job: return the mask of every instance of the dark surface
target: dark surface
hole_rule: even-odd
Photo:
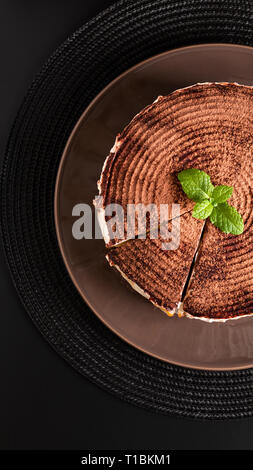
[[[175,0],[121,0],[85,23],[58,47],[37,76],[19,111],[10,135],[1,178],[0,217],[4,248],[17,291],[28,313],[39,330],[60,355],[85,377],[114,395],[132,404],[170,416],[204,419],[221,419],[253,417],[253,369],[229,371],[210,371],[189,369],[160,361],[132,347],[110,331],[92,312],[81,298],[73,284],[65,268],[56,238],[53,202],[56,176],[67,139],[81,114],[95,96],[120,73],[159,52],[198,42],[203,44],[216,41],[247,44],[252,45],[253,29],[247,22],[253,6],[244,3],[239,8],[237,0],[225,0],[221,3],[208,0],[190,0],[186,3]],[[73,184],[84,184],[79,173],[73,172]],[[109,112],[107,124],[108,128],[116,115]],[[99,131],[97,142],[99,148],[102,142],[102,135]],[[240,65],[242,58],[241,54],[236,60]],[[130,101],[130,86],[126,91]],[[102,277],[99,268],[95,275]],[[93,276],[90,268],[88,280]],[[101,289],[98,285],[97,296]]]
[[[248,449],[252,448],[252,419],[229,422],[192,422],[188,420],[180,420],[152,414],[128,405],[112,397],[91,384],[76,373],[57,355],[43,339],[32,324],[19,302],[3,260],[1,266],[1,304],[2,308],[0,369],[1,373],[0,410],[0,449],[73,449],[77,448],[90,449],[151,448],[198,449],[237,448]],[[11,125],[23,96],[33,77],[51,52],[74,30],[91,16],[112,2],[88,1],[50,1],[24,2],[22,6],[17,2],[1,1],[0,32],[1,56],[1,111],[0,115],[1,143],[1,155]]]

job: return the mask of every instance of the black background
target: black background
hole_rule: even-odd
[[[219,422],[204,422],[179,419],[154,414],[131,406],[111,396],[86,380],[68,366],[50,347],[35,328],[22,306],[15,291],[1,251],[0,259],[0,449],[114,449],[253,449],[253,419]],[[49,56],[62,41],[83,23],[114,1],[106,0],[0,0],[0,155],[2,159],[7,137],[13,120],[24,95],[34,76]]]

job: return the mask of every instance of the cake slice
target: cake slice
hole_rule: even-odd
[[[183,304],[183,308],[186,315],[197,318],[197,317],[211,321],[216,320],[226,320],[232,318],[238,318],[245,315],[253,314],[253,215],[250,209],[244,218],[245,226],[244,233],[238,236],[223,233],[208,221],[205,227],[204,233],[199,252],[194,269]]]
[[[111,266],[118,270],[125,280],[138,292],[170,316],[178,312],[184,289],[190,270],[192,262],[197,251],[204,223],[195,219],[188,213],[180,217],[180,229],[177,228],[176,236],[171,250],[164,250],[163,245],[164,241],[160,234],[159,238],[155,239],[148,238],[144,239],[129,240],[121,245],[109,249],[106,256]],[[172,222],[169,222],[168,230],[172,230]],[[179,243],[176,241],[179,236]]]

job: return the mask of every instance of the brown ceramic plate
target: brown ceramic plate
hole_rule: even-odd
[[[84,300],[104,323],[124,340],[144,352],[168,362],[189,367],[205,369],[241,369],[253,366],[253,317],[248,317],[223,323],[207,323],[200,320],[169,318],[130,288],[113,269],[109,267],[104,257],[104,240],[75,240],[72,236],[72,225],[76,218],[72,216],[72,208],[79,203],[88,203],[92,208],[92,201],[97,192],[97,182],[105,159],[114,142],[116,134],[145,106],[155,100],[157,96],[198,82],[215,81],[225,81],[253,85],[253,48],[236,45],[209,44],[186,47],[170,51],[152,58],[134,67],[116,79],[102,91],[84,112],[73,131],[66,146],[59,169],[56,186],[55,201],[55,217],[58,240],[63,258],[72,280]]]

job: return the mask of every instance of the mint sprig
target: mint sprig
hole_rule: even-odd
[[[244,231],[244,223],[242,218],[235,208],[229,205],[227,201],[232,195],[233,191],[233,187],[224,185],[213,186],[209,175],[203,171],[196,169],[188,169],[182,171],[178,174],[178,178],[186,195],[191,199],[196,202],[192,214],[194,218],[202,220],[206,219],[210,216],[210,221],[223,232],[228,234],[239,235]]]

